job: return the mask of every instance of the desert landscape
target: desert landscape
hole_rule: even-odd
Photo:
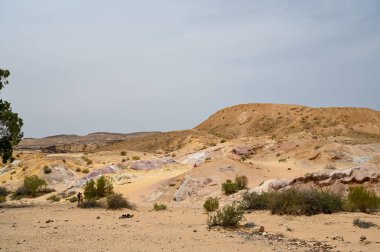
[[[376,209],[361,209],[337,207],[336,211],[312,208],[303,213],[300,209],[278,213],[276,209],[254,206],[236,207],[242,211],[242,218],[233,225],[225,225],[219,222],[211,223],[209,218],[226,206],[234,206],[243,202],[247,195],[276,195],[290,190],[301,191],[314,191],[337,195],[337,200],[347,201],[352,188],[361,188],[380,195],[380,112],[372,109],[340,107],[316,108],[298,105],[267,104],[255,103],[238,105],[219,110],[193,129],[167,132],[145,132],[129,134],[93,133],[86,136],[60,135],[37,139],[23,139],[13,153],[14,159],[11,163],[3,164],[0,169],[0,187],[6,188],[7,194],[0,206],[0,251],[194,251],[380,251],[380,216]],[[105,208],[105,197],[96,197],[99,206],[77,207],[77,192],[85,193],[89,181],[96,180],[102,177],[113,185],[113,191],[125,197],[133,206],[114,210]],[[34,175],[43,179],[50,190],[39,193],[35,196],[23,195],[19,188],[23,186],[26,178]],[[219,210],[209,211],[203,205],[210,197],[218,200]],[[237,178],[243,178],[245,182],[241,188],[233,189]],[[233,190],[227,192],[225,184],[232,184]],[[90,199],[86,196],[85,201],[86,206]]]

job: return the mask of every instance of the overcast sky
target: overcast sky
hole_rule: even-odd
[[[39,137],[57,134],[85,134],[98,131],[120,132],[151,131],[156,130],[165,131],[192,128],[221,108],[242,103],[286,103],[321,107],[330,106],[367,107],[380,110],[380,1],[375,0],[277,1],[220,1],[196,0],[106,1],[0,0],[0,68],[11,70],[10,85],[3,90],[0,97],[11,102],[14,110],[24,119],[24,132],[26,137]]]

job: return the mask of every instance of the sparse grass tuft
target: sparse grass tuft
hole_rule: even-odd
[[[140,157],[138,156],[132,156],[132,160],[140,160]]]
[[[163,204],[154,203],[153,209],[156,211],[166,210],[167,208],[167,206]]]
[[[356,226],[360,228],[364,228],[367,229],[371,227],[376,227],[377,225],[375,223],[371,222],[364,221],[359,218],[355,218],[353,221],[353,226]]]
[[[325,166],[325,169],[330,170],[336,170],[336,167],[334,165],[330,164],[329,164]]]
[[[359,187],[352,187],[349,189],[348,200],[348,204],[350,209],[351,207],[351,210],[358,210],[365,213],[370,213],[375,211],[379,209],[380,207],[380,199],[376,194],[374,191],[367,189],[362,186],[357,186]]]
[[[118,193],[114,193],[107,196],[107,203],[108,209],[120,209],[125,208],[134,209],[134,207],[122,194]]]
[[[46,174],[50,174],[52,172],[51,168],[45,165],[43,168],[44,173]]]
[[[218,209],[219,207],[219,201],[217,197],[209,197],[205,202],[203,205],[203,208],[208,212],[212,212]]]
[[[84,168],[82,171],[82,173],[86,173],[85,174],[89,173],[89,169],[88,168]]]
[[[88,164],[86,165],[90,165],[94,162],[86,156],[82,156],[82,158],[81,156],[82,160],[83,160]]]
[[[47,200],[53,202],[59,202],[61,198],[57,195],[53,195],[49,197],[48,196]]]
[[[236,176],[235,179],[235,183],[237,184],[238,190],[240,190],[245,189],[248,183],[248,178],[244,175],[242,176]]]
[[[127,152],[125,151],[123,151],[119,154],[122,156],[126,156]]]

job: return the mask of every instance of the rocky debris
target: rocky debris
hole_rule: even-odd
[[[326,171],[321,171],[308,174],[301,177],[296,178],[292,180],[282,179],[272,179],[264,181],[261,185],[250,190],[251,192],[255,192],[259,193],[266,192],[270,190],[277,190],[287,188],[290,186],[297,186],[305,184],[309,184],[316,187],[321,187],[328,186],[334,184],[361,184],[365,182],[375,183],[380,181],[380,172],[374,167],[366,165],[368,166],[363,166],[350,168],[342,170]]]
[[[178,190],[175,192],[174,196],[174,200],[177,201],[183,201],[188,196],[193,196],[198,195],[200,190],[213,181],[211,178],[197,178],[189,176],[186,176],[184,181]]]
[[[344,238],[341,236],[335,236],[330,238],[333,240],[340,241],[344,241]]]
[[[50,184],[54,185],[63,183],[63,184],[67,186],[72,185],[73,182],[74,184],[75,178],[75,172],[62,165],[59,165],[51,167],[51,173],[42,175],[47,181]]]
[[[210,153],[208,151],[204,150],[203,151],[199,151],[189,155],[184,158],[180,161],[181,164],[196,165],[198,166],[206,161],[206,159],[210,157]]]
[[[315,240],[308,241],[306,240],[285,238],[283,234],[271,234],[266,232],[262,232],[258,231],[249,232],[243,231],[236,232],[241,236],[245,237],[246,240],[265,240],[272,244],[276,243],[278,244],[282,244],[291,251],[296,248],[305,248],[305,251],[316,252],[328,252],[333,250],[333,247],[327,243]]]
[[[239,170],[239,169],[229,165],[228,166],[224,166],[217,168],[217,171],[222,172],[238,172]]]
[[[130,213],[126,214],[122,214],[119,218],[120,219],[125,219],[134,217],[134,214],[128,214]]]
[[[80,187],[87,181],[94,178],[107,174],[111,174],[120,171],[120,168],[116,165],[112,165],[110,166],[96,170],[91,172],[85,176],[77,180],[76,185],[76,187]]]
[[[116,184],[122,185],[127,183],[131,183],[131,180],[137,177],[135,174],[129,173],[124,173],[120,174],[116,174],[111,177],[111,180]]]
[[[136,170],[152,170],[159,169],[168,164],[176,163],[176,161],[172,159],[168,158],[162,158],[164,159],[154,160],[145,160],[137,161],[132,164],[130,168]]]
[[[232,151],[234,153],[240,156],[249,156],[255,154],[254,148],[251,146],[239,146],[235,147]]]

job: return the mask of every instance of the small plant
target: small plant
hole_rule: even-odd
[[[247,177],[243,175],[244,176],[236,176],[235,179],[235,183],[236,183],[239,190],[241,190],[245,188],[246,188],[246,187],[248,183],[248,179]]]
[[[286,162],[288,160],[285,158],[281,159],[279,159],[279,162]]]
[[[237,226],[240,221],[242,220],[244,211],[238,206],[235,203],[231,205],[227,205],[213,213],[209,214],[207,221],[207,225],[210,227],[217,226],[229,227],[233,227]]]
[[[153,209],[156,211],[166,210],[167,208],[167,206],[163,204],[160,204],[154,203]]]
[[[207,212],[212,212],[218,209],[219,207],[219,202],[218,198],[214,197],[210,197],[204,202],[203,207]]]
[[[40,178],[36,175],[31,175],[33,176],[27,176],[24,180],[24,187],[26,191],[26,193],[31,195],[31,196],[35,197],[38,191],[43,189],[44,186],[45,188],[47,184],[45,180]]]
[[[281,155],[282,154],[278,153],[277,152],[276,157],[280,157]]]
[[[46,199],[52,202],[59,202],[60,201],[60,197],[57,195],[53,195],[49,197]]]
[[[81,160],[83,160],[88,164],[86,165],[90,165],[94,162],[92,160],[85,156],[80,157],[83,159]]]
[[[317,147],[316,145],[314,149],[317,150],[321,148],[322,147],[318,145]]]
[[[52,172],[51,168],[45,165],[43,168],[44,174],[50,174]]]
[[[85,199],[89,199],[98,198],[104,197],[113,193],[113,186],[111,182],[103,176],[101,176],[96,182],[92,179],[86,182],[84,186],[84,195]]]
[[[231,180],[227,180],[226,182],[222,184],[222,188],[223,192],[227,195],[233,194],[237,192],[239,188],[237,184],[232,182]]]
[[[364,221],[359,218],[355,218],[353,221],[353,226],[356,226],[360,228],[364,228],[367,229],[371,227],[376,227],[377,225],[375,223],[371,222]]]
[[[227,140],[223,139],[219,142],[221,143],[225,143],[226,141]]]
[[[0,196],[7,196],[8,194],[8,192],[6,188],[4,187],[0,187]]]
[[[132,156],[132,160],[140,160],[140,157],[138,156]]]
[[[354,211],[355,210],[357,209],[365,213],[370,213],[376,211],[380,206],[380,200],[377,196],[375,192],[367,189],[362,186],[358,186],[360,187],[351,187],[349,190],[348,199],[348,203]]]
[[[127,159],[123,158],[122,161],[123,162],[127,161]]]
[[[134,206],[125,198],[124,198],[122,194],[118,193],[114,193],[107,196],[107,205],[109,209],[118,209],[125,208],[134,209]]]
[[[243,195],[241,203],[240,203],[242,208],[246,210],[250,209],[253,210],[264,210],[269,208],[269,206],[271,194],[266,192],[259,194],[255,192],[245,192]]]
[[[78,198],[75,196],[73,196],[68,199],[68,200],[70,203],[74,203],[78,202]]]
[[[77,172],[81,172],[81,168],[78,167],[78,169],[77,167],[75,171]]]
[[[126,156],[127,152],[125,151],[123,151],[119,154],[122,156]]]
[[[85,174],[89,173],[89,169],[88,168],[84,168],[82,171],[82,173],[86,173]]]
[[[0,204],[6,202],[6,196],[0,196]]]
[[[209,146],[214,147],[212,146],[216,146],[216,143],[212,142],[211,143],[210,141]]]

